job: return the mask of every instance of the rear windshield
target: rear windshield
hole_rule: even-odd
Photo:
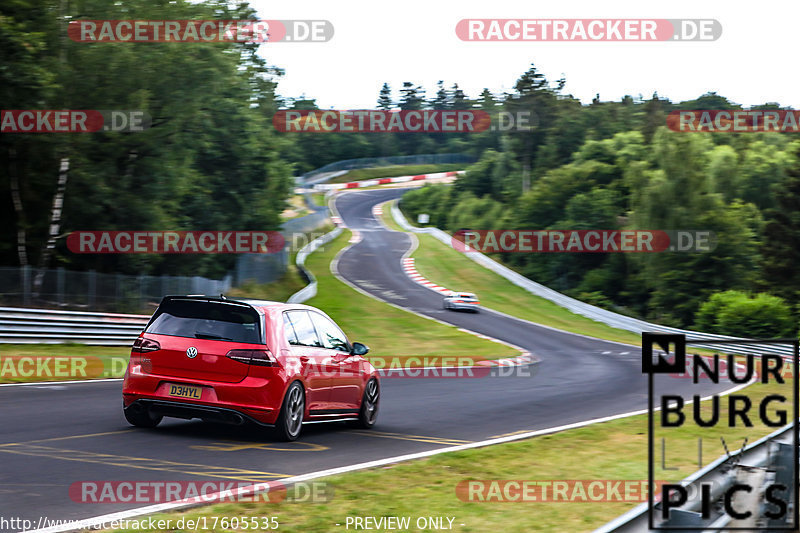
[[[187,300],[169,300],[160,306],[146,330],[149,333],[175,336],[260,344],[262,338],[259,325],[259,315],[253,308],[237,304]]]
[[[471,299],[476,297],[472,294],[467,293],[463,293],[463,294],[458,295],[458,297],[463,298]]]

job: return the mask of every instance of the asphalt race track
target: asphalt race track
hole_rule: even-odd
[[[410,236],[384,229],[371,214],[372,205],[400,196],[402,189],[351,192],[340,196],[336,204],[346,225],[361,232],[363,240],[340,255],[339,272],[352,283],[382,299],[432,317],[521,346],[542,359],[533,377],[491,377],[479,379],[383,379],[379,421],[372,431],[351,430],[342,424],[319,424],[306,426],[299,442],[278,443],[247,429],[166,418],[155,430],[132,429],[121,414],[121,381],[56,385],[0,387],[0,516],[34,520],[87,518],[139,506],[143,504],[87,504],[72,501],[69,495],[70,484],[82,481],[223,480],[261,482],[341,466],[466,443],[515,432],[551,427],[645,408],[647,391],[638,349],[552,330],[487,312],[472,314],[443,311],[440,295],[412,282],[402,272],[400,259],[410,246]],[[672,379],[670,385],[678,394],[690,380]],[[708,387],[707,393],[731,387],[724,384]]]

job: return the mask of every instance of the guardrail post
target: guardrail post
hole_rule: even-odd
[[[766,472],[764,468],[739,465],[738,464],[736,482],[746,485],[755,489],[750,492],[739,491],[735,493],[731,503],[733,508],[738,509],[760,509],[763,495],[763,488]],[[753,512],[748,518],[742,519],[733,519],[728,523],[728,527],[733,528],[756,528],[761,512]]]
[[[669,527],[680,527],[682,533],[701,533],[703,529],[703,521],[701,513],[687,511],[680,509],[675,509],[670,511],[670,518],[658,527],[665,529]],[[688,527],[697,527],[697,529],[682,529]]]
[[[65,269],[62,267],[58,267],[56,279],[57,279],[57,300],[60,305],[64,305],[65,299]]]
[[[778,443],[777,449],[771,457],[771,469],[775,469],[775,483],[788,487],[788,492],[786,495],[787,501],[793,501],[794,483],[794,469],[799,467],[794,462],[794,450],[792,444],[782,443]],[[781,518],[768,520],[768,526],[784,526],[791,525],[792,513],[788,512]]]
[[[87,282],[88,282],[88,306],[91,310],[95,307],[96,299],[96,270],[89,270]]]
[[[29,307],[31,304],[31,269],[30,265],[23,265],[21,272],[22,282],[23,304],[25,307]]]

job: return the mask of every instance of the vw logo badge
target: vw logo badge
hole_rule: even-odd
[[[196,347],[189,347],[186,352],[186,353],[188,357],[193,359],[194,358],[198,355],[198,352]]]

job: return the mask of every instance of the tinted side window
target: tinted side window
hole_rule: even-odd
[[[284,313],[283,316],[284,325],[284,329],[287,340],[291,345],[295,345],[299,344],[296,333],[289,317],[288,313]]]
[[[307,311],[290,311],[286,313],[288,314],[294,329],[298,343],[299,345],[322,347],[310,317]]]
[[[349,351],[349,347],[345,336],[341,330],[330,320],[318,313],[311,312],[311,315],[314,325],[322,340],[324,348],[335,349],[341,351]]]

